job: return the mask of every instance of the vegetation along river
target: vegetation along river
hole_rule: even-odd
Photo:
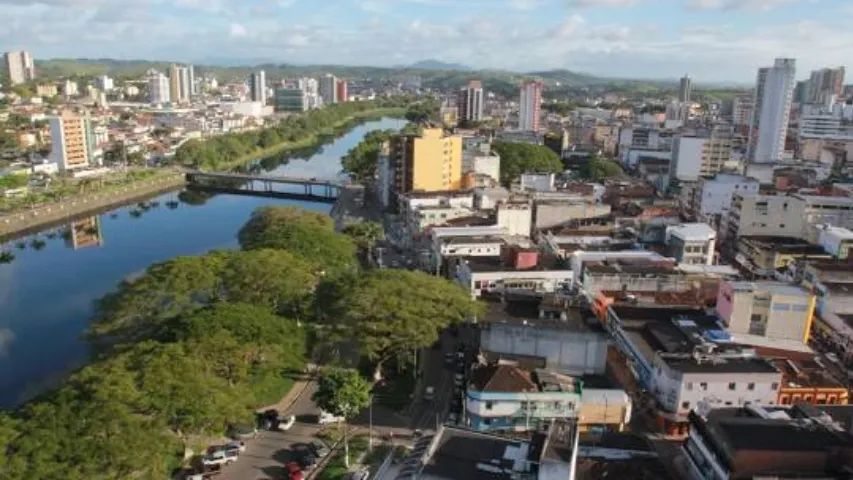
[[[57,384],[69,371],[85,362],[89,353],[89,346],[82,336],[94,314],[94,302],[113,289],[122,280],[144,271],[150,264],[183,255],[193,255],[216,249],[229,249],[237,246],[236,233],[255,208],[266,204],[297,205],[319,211],[330,211],[330,204],[230,195],[209,195],[186,191],[175,191],[140,202],[11,241],[1,248],[15,256],[11,263],[0,263],[0,408],[10,408]],[[386,118],[361,124],[320,148],[283,158],[267,158],[256,167],[272,175],[277,174],[330,180],[340,178],[340,158],[370,131],[378,129],[399,129],[405,124],[404,120]]]

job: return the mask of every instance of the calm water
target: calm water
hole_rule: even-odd
[[[0,264],[0,408],[8,408],[59,382],[67,372],[86,361],[88,353],[87,344],[79,339],[93,315],[93,302],[114,288],[120,280],[141,272],[152,263],[183,255],[196,255],[212,250],[237,247],[236,233],[255,208],[264,205],[298,205],[318,211],[327,211],[332,207],[326,204],[225,195],[193,200],[187,193],[174,192],[147,200],[145,208],[133,205],[14,241],[2,248],[16,255],[12,264]],[[403,120],[384,119],[359,125],[307,158],[294,158],[271,171],[279,174],[327,179],[339,177],[340,158],[370,130],[403,127]]]

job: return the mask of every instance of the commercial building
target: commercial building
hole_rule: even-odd
[[[87,116],[81,116],[68,112],[63,112],[60,116],[52,117],[49,120],[51,134],[52,148],[50,155],[51,162],[56,163],[60,172],[89,167],[94,164],[95,160],[94,154],[95,146],[94,136],[90,120]]]
[[[257,72],[252,73],[249,78],[249,97],[252,102],[258,102],[265,106],[267,102],[267,92],[265,71],[262,70]]]
[[[423,128],[419,134],[400,134],[393,136],[389,142],[388,155],[380,163],[385,172],[380,172],[380,177],[386,177],[388,182],[380,182],[389,192],[380,192],[380,197],[388,198],[389,204],[396,206],[399,196],[411,192],[432,192],[456,190],[461,189],[462,172],[462,141],[460,136],[445,135],[442,128]]]
[[[820,246],[795,237],[768,236],[741,236],[728,242],[730,246],[734,240],[736,253],[735,258],[736,263],[749,272],[756,278],[763,278],[772,279],[789,274],[791,270],[799,267],[802,262],[832,259],[832,255]]]
[[[740,175],[724,174],[718,174],[711,178],[700,178],[697,185],[690,190],[683,206],[686,214],[694,220],[706,223],[718,228],[722,225],[724,218],[728,216],[731,208],[733,195],[738,192],[747,195],[758,194],[760,185],[757,180]]]
[[[467,87],[460,90],[457,99],[457,110],[458,120],[460,123],[469,122],[477,122],[483,120],[484,92],[481,81],[471,80]]]
[[[785,144],[795,84],[796,63],[794,59],[777,58],[773,67],[766,67],[759,69],[756,84],[754,112],[750,126],[748,151],[747,156],[751,162],[760,163],[776,163],[780,160],[785,149]]]
[[[167,76],[160,72],[151,71],[153,72],[149,72],[148,80],[149,94],[149,101],[153,104],[162,104],[169,103],[171,99],[170,93],[171,91],[169,79]]]
[[[667,227],[665,243],[667,248],[667,255],[682,264],[714,265],[716,234],[715,230],[705,223],[688,223],[675,226]]]
[[[343,79],[336,80],[336,98],[337,102],[347,102],[349,97],[348,90],[348,84],[347,80]]]
[[[169,93],[170,101],[175,104],[188,103],[191,97],[191,87],[188,66],[174,64],[169,67]]]
[[[329,105],[337,103],[337,78],[333,75],[327,74],[319,79],[319,95],[325,105]]]
[[[15,51],[4,53],[4,65],[10,85],[14,85],[27,82],[36,78],[34,63],[31,54],[25,51]]]
[[[853,467],[853,436],[851,432],[852,406],[814,406],[801,404],[790,407],[782,407],[766,405],[749,405],[743,408],[723,408],[705,409],[689,414],[689,436],[683,445],[690,480],[773,478],[777,479],[830,478],[846,478]]]
[[[733,281],[725,281],[721,283],[717,300],[716,310],[728,329],[735,337],[746,335],[808,343],[815,307],[815,296],[803,288],[798,286],[780,282],[761,281],[755,282]]]
[[[749,127],[753,115],[755,98],[752,96],[740,96],[733,99],[732,122],[735,127]]]
[[[526,131],[538,131],[540,127],[541,105],[543,84],[538,81],[530,81],[522,84],[520,88],[519,117],[519,130]]]
[[[849,393],[844,383],[831,375],[825,365],[820,364],[813,355],[790,352],[781,352],[781,354],[767,354],[763,355],[782,373],[783,377],[777,402],[778,405],[789,405],[803,403],[815,405],[847,405],[849,400]]]
[[[800,116],[798,134],[800,141],[811,140],[846,141],[853,141],[853,128],[840,116],[832,114],[814,114]]]
[[[541,257],[538,250],[531,248],[515,248],[504,249],[502,257],[496,258],[474,257],[465,259],[459,262],[454,276],[457,283],[471,292],[473,298],[489,293],[506,293],[521,292],[528,295],[542,296],[546,294],[568,289],[573,279],[572,271],[559,262]]]
[[[731,133],[716,132],[708,137],[699,137],[677,136],[673,139],[672,150],[672,166],[673,178],[680,181],[695,181],[702,177],[711,176],[723,170],[732,157],[733,141]]]
[[[302,112],[308,109],[308,101],[307,96],[303,90],[299,88],[285,87],[280,87],[275,90],[275,107],[277,111],[288,112]]]
[[[95,78],[95,84],[97,88],[104,92],[108,92],[114,90],[114,79],[106,75],[102,75]]]
[[[826,68],[812,71],[808,83],[807,102],[811,104],[830,105],[840,99],[844,88],[845,67],[841,66],[836,68]]]
[[[691,101],[692,85],[692,81],[689,75],[686,75],[680,79],[679,90],[679,94],[678,101],[681,103],[686,103]]]

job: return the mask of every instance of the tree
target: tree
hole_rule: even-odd
[[[349,469],[349,454],[347,430],[347,422],[369,405],[371,401],[371,386],[355,369],[330,368],[324,370],[317,381],[317,389],[312,398],[321,409],[334,415],[344,418],[344,426],[345,466]]]
[[[376,130],[367,133],[360,143],[348,151],[346,155],[342,158],[342,165],[344,172],[348,173],[354,180],[363,183],[367,182],[375,178],[380,153],[384,142],[388,141],[395,132],[392,130]]]
[[[558,155],[548,148],[544,146],[524,143],[494,142],[491,148],[500,155],[501,183],[507,187],[524,173],[558,173],[563,171],[563,164]]]
[[[0,191],[7,190],[11,190],[21,188],[27,186],[29,182],[29,180],[26,174],[9,174],[0,176]]]
[[[240,230],[238,234],[239,243],[244,250],[252,250],[268,248],[287,250],[302,257],[314,266],[318,273],[334,276],[356,268],[356,250],[354,242],[345,235],[335,232],[333,220],[328,215],[318,212],[314,212],[297,207],[262,207],[255,210],[249,220]]]
[[[585,179],[596,182],[610,178],[615,178],[624,177],[625,175],[620,165],[612,161],[603,159],[596,155],[591,155],[586,162],[581,167],[580,172],[580,176]]]
[[[358,247],[365,250],[369,253],[378,242],[385,240],[385,233],[383,227],[380,223],[367,221],[367,222],[354,223],[346,226],[342,231],[346,235],[350,236]]]
[[[356,341],[362,354],[376,363],[375,376],[380,377],[382,364],[392,358],[406,359],[415,351],[433,344],[438,338],[438,332],[453,324],[460,323],[483,313],[482,306],[471,299],[471,294],[452,282],[423,273],[400,270],[375,270],[340,283],[326,296],[320,296],[325,305],[320,306],[330,332],[328,340],[337,341]]]
[[[405,114],[405,118],[410,122],[418,124],[423,124],[429,121],[429,120],[438,116],[438,110],[437,105],[420,103],[412,105],[408,108]]]

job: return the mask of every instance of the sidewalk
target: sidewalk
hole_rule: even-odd
[[[314,373],[316,370],[316,366],[310,365],[306,367],[306,372],[301,375],[294,383],[292,387],[283,397],[280,401],[275,404],[263,407],[256,410],[259,414],[267,410],[274,409],[282,413],[287,412],[296,402],[301,396],[307,388],[314,380]]]

